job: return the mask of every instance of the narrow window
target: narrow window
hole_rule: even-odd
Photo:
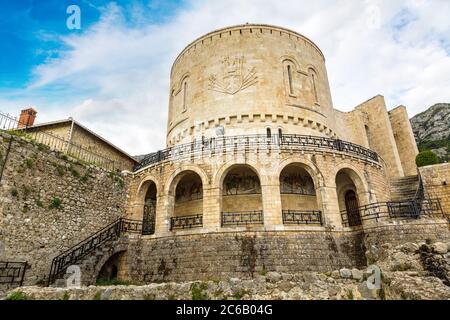
[[[288,79],[289,91],[290,94],[293,94],[293,90],[292,75],[292,69],[290,65],[288,65],[287,68]]]
[[[267,138],[271,138],[271,129],[269,128],[268,127],[266,133],[267,131]]]
[[[312,88],[314,92],[314,101],[317,103],[319,103],[319,98],[317,94],[316,76],[315,71],[312,69],[310,69],[311,78],[311,82]]]
[[[282,129],[280,128],[279,127],[278,132],[279,137],[282,137]]]
[[[183,91],[183,112],[187,110],[187,81],[184,82]]]

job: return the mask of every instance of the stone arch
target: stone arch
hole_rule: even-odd
[[[299,161],[290,161],[282,167],[278,176],[280,187],[281,208],[283,216],[283,222],[288,223],[293,222],[309,224],[322,224],[321,216],[319,212],[323,212],[320,188],[318,184],[319,179],[316,176],[316,172],[310,167]]]
[[[106,253],[102,256],[100,258],[94,266],[93,271],[92,278],[89,282],[93,285],[99,277],[102,269],[110,260],[116,256],[120,256],[120,260],[118,266],[118,270],[117,275],[119,279],[125,277],[125,268],[122,267],[125,262],[128,245],[126,244],[119,244],[113,248],[110,252]]]
[[[182,172],[192,171],[199,175],[202,181],[203,187],[209,187],[210,183],[210,180],[208,176],[205,171],[201,168],[195,165],[187,164],[183,164],[185,165],[182,165],[172,172],[166,182],[164,192],[167,195],[174,195],[175,188],[176,184],[181,178],[180,174],[184,173]]]
[[[231,163],[221,169],[218,175],[217,185],[219,188],[219,198],[222,226],[263,224],[263,200],[262,185],[260,175],[258,171],[255,167],[247,163]]]
[[[209,187],[209,179],[205,172],[199,167],[192,165],[183,165],[172,173],[168,180],[165,191],[167,201],[165,205],[167,212],[167,218],[170,222],[170,230],[185,229],[203,226],[203,221],[204,207],[206,203],[204,200],[204,189]],[[188,220],[183,218],[188,217]]]
[[[311,160],[305,158],[301,158],[294,156],[286,158],[280,162],[279,167],[277,173],[277,177],[279,177],[284,169],[288,166],[294,164],[301,166],[309,173],[312,178],[314,182],[315,188],[317,189],[324,186],[324,179],[323,175],[321,171]]]
[[[261,185],[265,185],[268,183],[268,179],[257,170],[258,165],[256,162],[249,160],[243,162],[232,160],[222,165],[216,172],[212,180],[212,184],[214,188],[218,188],[220,189],[224,179],[227,173],[235,166],[246,166],[248,167],[255,172],[258,177],[260,181]]]
[[[344,165],[340,165],[336,172],[335,177],[336,191],[339,210],[341,212],[345,212],[345,218],[347,226],[353,227],[362,225],[360,207],[369,203],[368,190],[366,183],[360,174],[353,168]]]
[[[295,57],[291,55],[283,55],[280,59],[281,63],[284,65],[286,62],[291,63],[294,65],[297,71],[301,69],[300,65],[297,61]]]

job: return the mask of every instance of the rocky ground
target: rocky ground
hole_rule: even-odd
[[[407,243],[403,245],[394,247],[388,244],[368,248],[366,255],[370,264],[379,267],[381,271],[381,289],[368,289],[367,280],[371,275],[367,270],[343,269],[326,273],[304,272],[296,274],[288,274],[272,272],[263,273],[250,280],[240,279],[230,279],[226,281],[193,282],[153,284],[138,286],[85,287],[76,289],[58,288],[23,287],[11,291],[8,295],[28,299],[73,300],[183,300],[204,300],[208,299],[217,300],[246,300],[250,299],[261,300],[281,299],[286,300],[310,300],[314,299],[327,300],[349,300],[353,299],[362,300],[375,299],[379,300],[418,299],[450,299],[450,243]]]

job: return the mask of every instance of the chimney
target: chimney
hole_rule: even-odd
[[[21,111],[20,117],[19,119],[18,128],[26,128],[32,126],[33,126],[34,122],[36,117],[37,111],[32,108],[28,108]]]

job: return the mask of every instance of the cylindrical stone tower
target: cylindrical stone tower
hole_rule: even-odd
[[[179,54],[172,67],[171,78],[167,141],[168,146],[189,142],[200,137],[210,138],[216,136],[217,126],[226,135],[256,134],[277,133],[300,134],[331,137],[335,135],[335,128],[330,120],[332,104],[324,57],[319,48],[310,40],[294,31],[266,25],[242,25],[214,31],[194,41]]]

